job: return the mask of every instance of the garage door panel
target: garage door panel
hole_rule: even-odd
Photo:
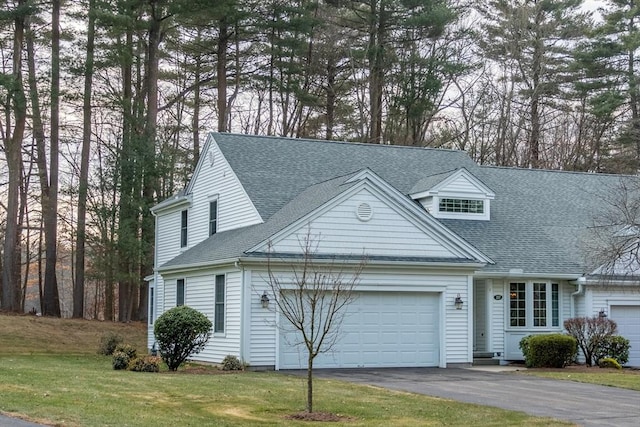
[[[405,293],[369,292],[359,294],[354,302],[348,308],[344,321],[340,338],[332,351],[318,356],[314,362],[314,367],[350,367],[439,366],[439,342],[438,323],[439,299],[438,294],[428,293]],[[279,367],[283,369],[297,369],[306,367],[306,359],[304,347],[290,345],[298,340],[289,337],[292,333],[283,333],[281,337]]]
[[[613,305],[610,310],[610,318],[617,322],[618,328],[618,334],[624,337],[630,341],[631,346],[629,354],[629,360],[626,366],[640,367],[640,305],[618,306]]]

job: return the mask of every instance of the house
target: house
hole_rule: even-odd
[[[194,359],[219,363],[227,354],[235,355],[255,368],[290,369],[305,367],[304,352],[288,339],[286,331],[276,328],[278,313],[261,305],[261,295],[269,293],[266,262],[270,252],[293,257],[301,252],[299,239],[307,233],[318,237],[318,255],[347,260],[366,254],[368,262],[359,280],[357,301],[349,306],[340,341],[331,352],[317,356],[315,367],[443,367],[473,364],[475,354],[504,363],[523,359],[518,343],[527,334],[561,332],[565,318],[603,314],[617,321],[620,333],[632,341],[630,365],[640,366],[640,283],[623,277],[606,281],[588,264],[582,250],[595,216],[603,207],[603,195],[619,184],[620,176],[483,166],[477,165],[462,151],[211,133],[191,179],[184,191],[152,208],[156,221],[155,270],[150,282],[149,347],[154,343],[153,322],[162,312],[183,303],[204,312],[213,322],[212,340]]]

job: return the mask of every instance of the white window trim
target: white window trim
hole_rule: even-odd
[[[210,233],[211,221],[211,203],[216,201],[216,231],[215,235],[220,232],[220,210],[219,195],[215,194],[208,197],[208,204],[209,210],[208,208],[207,228],[207,232],[209,237],[214,235]]]
[[[226,336],[227,326],[227,296],[228,292],[227,285],[227,274],[215,274],[214,277],[214,306],[213,329],[212,327],[214,336],[222,337]],[[218,302],[216,298],[217,290],[217,277],[221,275],[224,279],[223,284],[224,284],[224,288],[223,315],[223,331],[216,331],[216,322],[217,310]]]
[[[505,285],[505,295],[507,295],[505,303],[505,322],[506,330],[511,331],[558,331],[563,329],[562,320],[562,287],[560,281],[553,281],[541,279],[539,280],[508,280]],[[510,287],[511,283],[525,283],[525,326],[511,326]],[[542,283],[546,284],[546,291],[547,305],[546,309],[547,315],[547,326],[534,326],[534,309],[533,305],[534,287],[533,283]],[[553,310],[552,287],[553,283],[558,286],[558,325],[553,327]]]

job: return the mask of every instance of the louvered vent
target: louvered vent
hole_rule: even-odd
[[[373,210],[371,206],[367,203],[361,203],[357,208],[356,212],[357,218],[361,221],[368,221],[372,218],[373,212]]]

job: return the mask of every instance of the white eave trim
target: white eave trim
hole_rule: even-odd
[[[191,195],[183,195],[179,196],[175,196],[171,199],[167,199],[159,204],[151,208],[150,211],[155,215],[165,212],[177,209],[181,207],[189,207],[192,200]]]
[[[233,264],[240,261],[240,258],[235,257],[225,259],[188,264],[176,265],[165,267],[159,267],[156,271],[161,274],[170,274],[176,272],[180,272],[200,270],[207,269],[223,265]]]
[[[582,276],[582,274],[552,273],[527,273],[514,271],[512,272],[494,272],[476,271],[473,277],[480,278],[511,278],[515,279],[519,278],[528,279],[548,279],[567,280],[569,281],[576,280]]]

